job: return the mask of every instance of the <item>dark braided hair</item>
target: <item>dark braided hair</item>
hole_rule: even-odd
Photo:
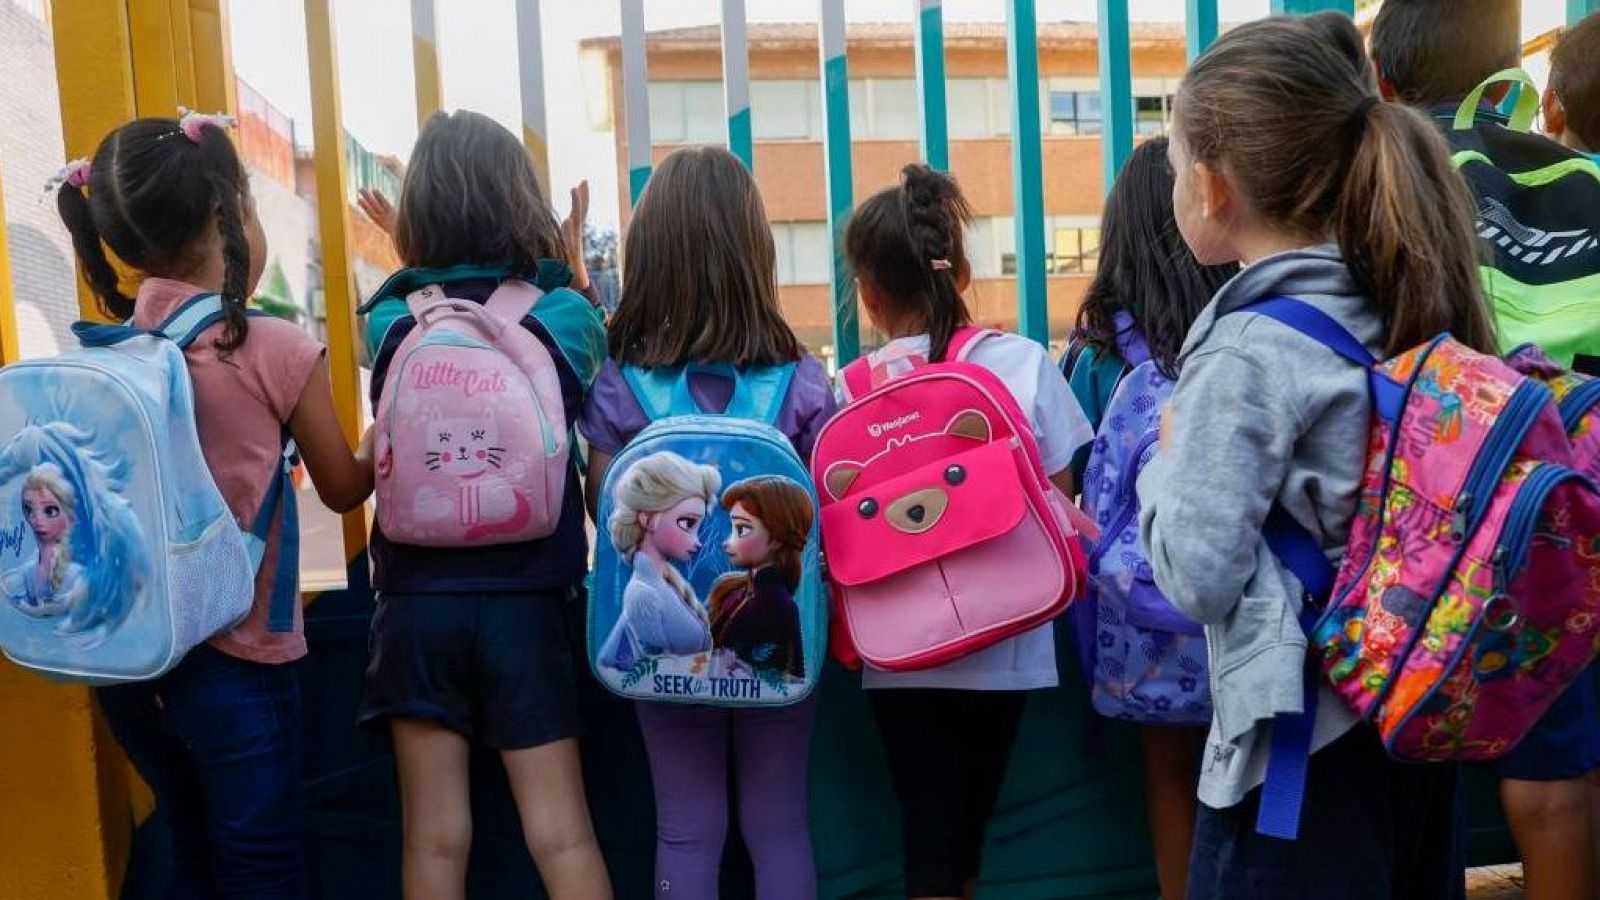
[[[1127,311],[1140,331],[1160,372],[1168,378],[1177,378],[1178,355],[1191,324],[1223,284],[1239,271],[1237,264],[1202,266],[1181,238],[1174,216],[1172,195],[1175,176],[1167,159],[1168,139],[1156,138],[1141,144],[1124,165],[1108,198],[1102,215],[1100,252],[1097,270],[1077,315],[1076,336],[1101,353],[1118,354],[1116,312]]]
[[[109,247],[118,259],[148,274],[161,275],[194,265],[193,252],[214,222],[221,239],[224,267],[222,297],[225,316],[224,330],[215,347],[227,353],[243,344],[249,327],[245,309],[252,263],[243,216],[249,196],[247,176],[227,133],[212,124],[199,128],[200,142],[189,141],[174,118],[141,118],[125,124],[103,139],[93,157],[87,190],[63,184],[56,201],[87,280],[106,316],[124,320],[134,314],[134,300],[122,292],[105,248]]]
[[[972,213],[954,178],[918,163],[903,168],[900,185],[878,192],[860,206],[852,218],[845,236],[845,251],[855,272],[894,305],[896,313],[920,319],[930,337],[930,362],[944,361],[953,333],[972,319],[959,288],[972,271],[964,249],[964,229],[971,223]]]

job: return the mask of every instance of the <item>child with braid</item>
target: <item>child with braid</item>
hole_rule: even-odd
[[[225,316],[184,351],[193,386],[196,422],[207,466],[237,521],[253,522],[280,464],[285,433],[293,436],[323,502],[340,513],[358,507],[373,489],[368,446],[353,454],[337,423],[323,347],[291,322],[246,316],[245,306],[266,264],[266,242],[245,173],[221,117],[187,114],[180,120],[145,117],[121,126],[102,140],[92,160],[78,160],[63,171],[57,202],[83,270],[105,316],[154,330],[197,294],[221,294]],[[115,736],[152,790],[172,833],[172,882],[162,895],[173,898],[297,898],[309,896],[301,822],[300,770],[300,690],[295,662],[308,652],[298,607],[291,631],[272,631],[267,621],[281,535],[274,532],[258,574],[254,607],[243,622],[196,648],[176,667],[157,680],[97,689],[97,698]],[[134,296],[123,294],[106,248],[140,277]]]
[[[999,794],[1029,691],[1057,686],[1053,631],[1047,624],[941,666],[909,672],[866,670],[862,679],[883,741],[903,819],[907,897],[916,898],[971,897],[977,881],[986,827]],[[945,361],[954,332],[972,321],[963,296],[973,274],[962,240],[971,213],[954,178],[919,164],[904,168],[900,185],[883,190],[861,205],[848,228],[845,245],[862,300],[875,327],[891,339],[868,358],[875,385],[904,374],[919,365]],[[987,332],[969,342],[966,360],[990,370],[1005,383],[1031,424],[1045,470],[1068,497],[1075,493],[1070,467],[1074,452],[1093,438],[1091,427],[1045,347],[1019,335]]]

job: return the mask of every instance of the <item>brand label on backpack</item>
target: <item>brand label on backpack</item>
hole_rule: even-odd
[[[882,422],[871,423],[868,427],[868,434],[874,438],[881,437],[884,433],[898,429],[921,420],[921,411],[914,411],[907,414]]]

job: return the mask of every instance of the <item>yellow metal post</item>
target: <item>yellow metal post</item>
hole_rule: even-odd
[[[413,35],[415,94],[419,130],[433,114],[443,108],[442,81],[435,21],[435,0],[411,0],[411,16]]]
[[[328,354],[334,399],[341,424],[352,445],[359,439],[363,425],[355,316],[356,296],[349,246],[349,212],[341,106],[338,87],[337,44],[330,0],[304,0],[311,88],[317,205],[328,338]],[[346,559],[353,559],[365,545],[367,530],[365,506],[344,516]]]
[[[128,11],[126,0],[78,0],[53,5],[52,21],[66,158],[91,157],[100,140],[110,131],[135,116],[136,108]],[[79,278],[80,313],[86,318],[102,319],[91,291]]]
[[[176,116],[178,106],[193,106],[195,102],[195,84],[187,0],[126,0],[130,43],[132,52],[136,110],[144,116]]]
[[[173,0],[188,3],[195,90],[194,107],[205,113],[223,112],[232,116],[237,110],[237,91],[231,56],[231,37],[228,24],[227,0]]]
[[[0,365],[10,364],[19,358],[19,347],[14,302],[13,286],[10,275],[3,188],[0,188]]]

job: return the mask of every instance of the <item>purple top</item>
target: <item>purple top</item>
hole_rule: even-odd
[[[616,363],[608,359],[594,382],[578,425],[579,431],[595,449],[613,456],[651,422],[638,402]],[[790,439],[801,458],[808,461],[818,432],[837,409],[825,368],[817,359],[807,354],[798,362],[776,423],[777,429]],[[690,389],[696,401],[708,409],[723,409],[732,397],[732,382],[724,378],[697,375],[691,377]]]

